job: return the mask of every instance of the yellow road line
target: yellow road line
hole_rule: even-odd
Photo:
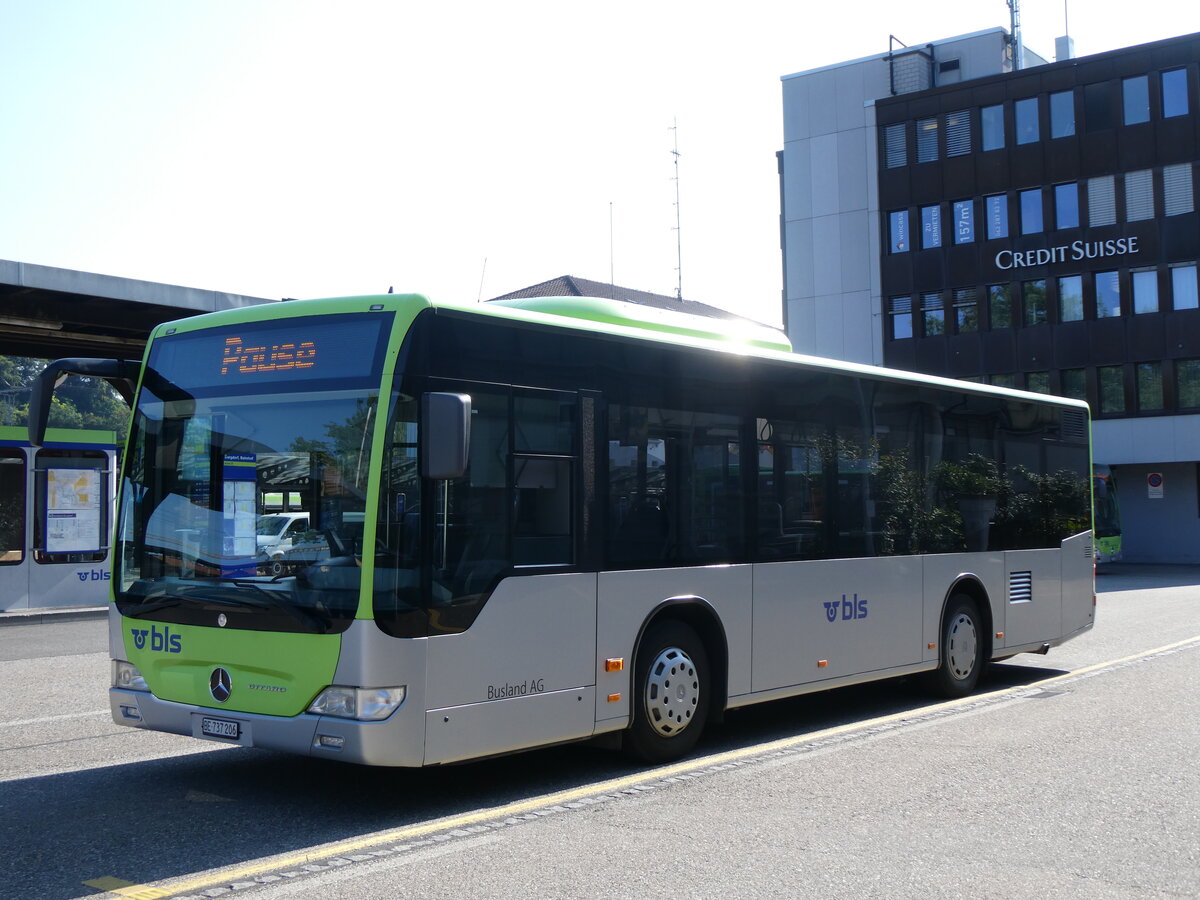
[[[758,757],[851,733],[956,708],[1016,695],[1031,689],[1072,679],[1174,650],[1200,641],[1199,635],[1161,647],[1085,667],[1030,683],[798,735],[696,758],[665,766],[478,811],[456,815],[420,824],[403,826],[361,837],[316,847],[300,852],[268,858],[250,865],[215,871],[184,880],[149,886],[120,881],[121,888],[108,889],[124,897],[167,897],[205,889],[269,872],[300,866],[434,833],[464,828],[487,821],[501,820],[533,811],[576,801],[595,795],[620,792],[647,782],[657,782],[677,775]],[[84,884],[99,887],[101,878]],[[130,893],[131,889],[161,893]]]

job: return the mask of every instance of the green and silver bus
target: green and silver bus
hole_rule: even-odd
[[[64,370],[137,381],[133,420],[121,470],[111,592],[112,715],[119,724],[358,763],[417,767],[595,738],[657,763],[689,753],[706,724],[749,704],[883,678],[918,674],[947,697],[971,693],[989,661],[1047,649],[1092,628],[1094,616],[1088,409],[1079,402],[796,355],[779,331],[587,298],[549,298],[470,305],[437,304],[415,294],[285,302],[200,316],[156,327],[142,361],[65,360],[51,364],[38,387],[40,407]],[[264,559],[256,544],[257,517],[283,504],[308,524],[277,558]]]
[[[1118,490],[1110,466],[1097,464],[1093,466],[1094,530],[1095,556],[1097,566],[1120,561],[1122,557],[1122,531]]]

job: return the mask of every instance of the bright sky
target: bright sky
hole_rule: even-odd
[[[271,298],[414,291],[442,299],[485,299],[566,274],[674,295],[678,279],[673,141],[678,138],[683,295],[765,321],[780,321],[779,182],[774,154],[782,148],[781,76],[886,51],[890,33],[910,45],[1009,24],[1006,0],[673,2],[613,0],[603,3],[380,0],[0,0],[0,258]],[[1200,30],[1200,7],[1176,0],[1071,0],[1069,24],[1078,56]],[[1048,59],[1065,28],[1063,0],[1025,0],[1021,11],[1025,44]]]

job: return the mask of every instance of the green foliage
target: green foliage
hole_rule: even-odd
[[[880,457],[875,471],[880,489],[883,511],[882,553],[887,554],[912,554],[950,552],[961,549],[963,542],[962,518],[957,511],[933,503],[934,493],[930,478],[910,465],[907,449]]]
[[[1066,469],[1041,475],[1023,466],[1016,466],[1014,472],[1028,482],[1029,490],[1016,493],[1009,499],[1005,516],[1016,528],[1024,543],[1031,543],[1043,535],[1059,539],[1091,529],[1090,483],[1087,478]]]
[[[124,440],[129,418],[129,410],[117,392],[102,379],[71,376],[55,392],[48,423],[51,427],[111,430],[117,433],[119,442]],[[24,426],[28,423],[29,407],[29,389],[46,364],[45,360],[20,357],[0,356],[0,425]]]
[[[946,494],[952,497],[1001,497],[1007,493],[1009,486],[1008,481],[1001,474],[998,462],[979,453],[970,453],[962,463],[944,462],[935,467],[934,478],[939,488]]]

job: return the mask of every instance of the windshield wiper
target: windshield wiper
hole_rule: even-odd
[[[135,618],[139,618],[147,614],[163,609],[179,606],[185,602],[185,598],[174,595],[163,595],[153,600],[149,595],[143,600],[130,601],[125,599],[126,607],[121,610],[123,615]]]
[[[231,583],[240,587],[252,587],[265,597],[273,606],[286,612],[310,628],[318,627],[322,630],[326,629],[330,623],[330,617],[321,615],[315,611],[299,606],[290,600],[284,592],[267,590],[259,581],[245,580],[233,580]],[[276,583],[273,579],[271,583]]]

